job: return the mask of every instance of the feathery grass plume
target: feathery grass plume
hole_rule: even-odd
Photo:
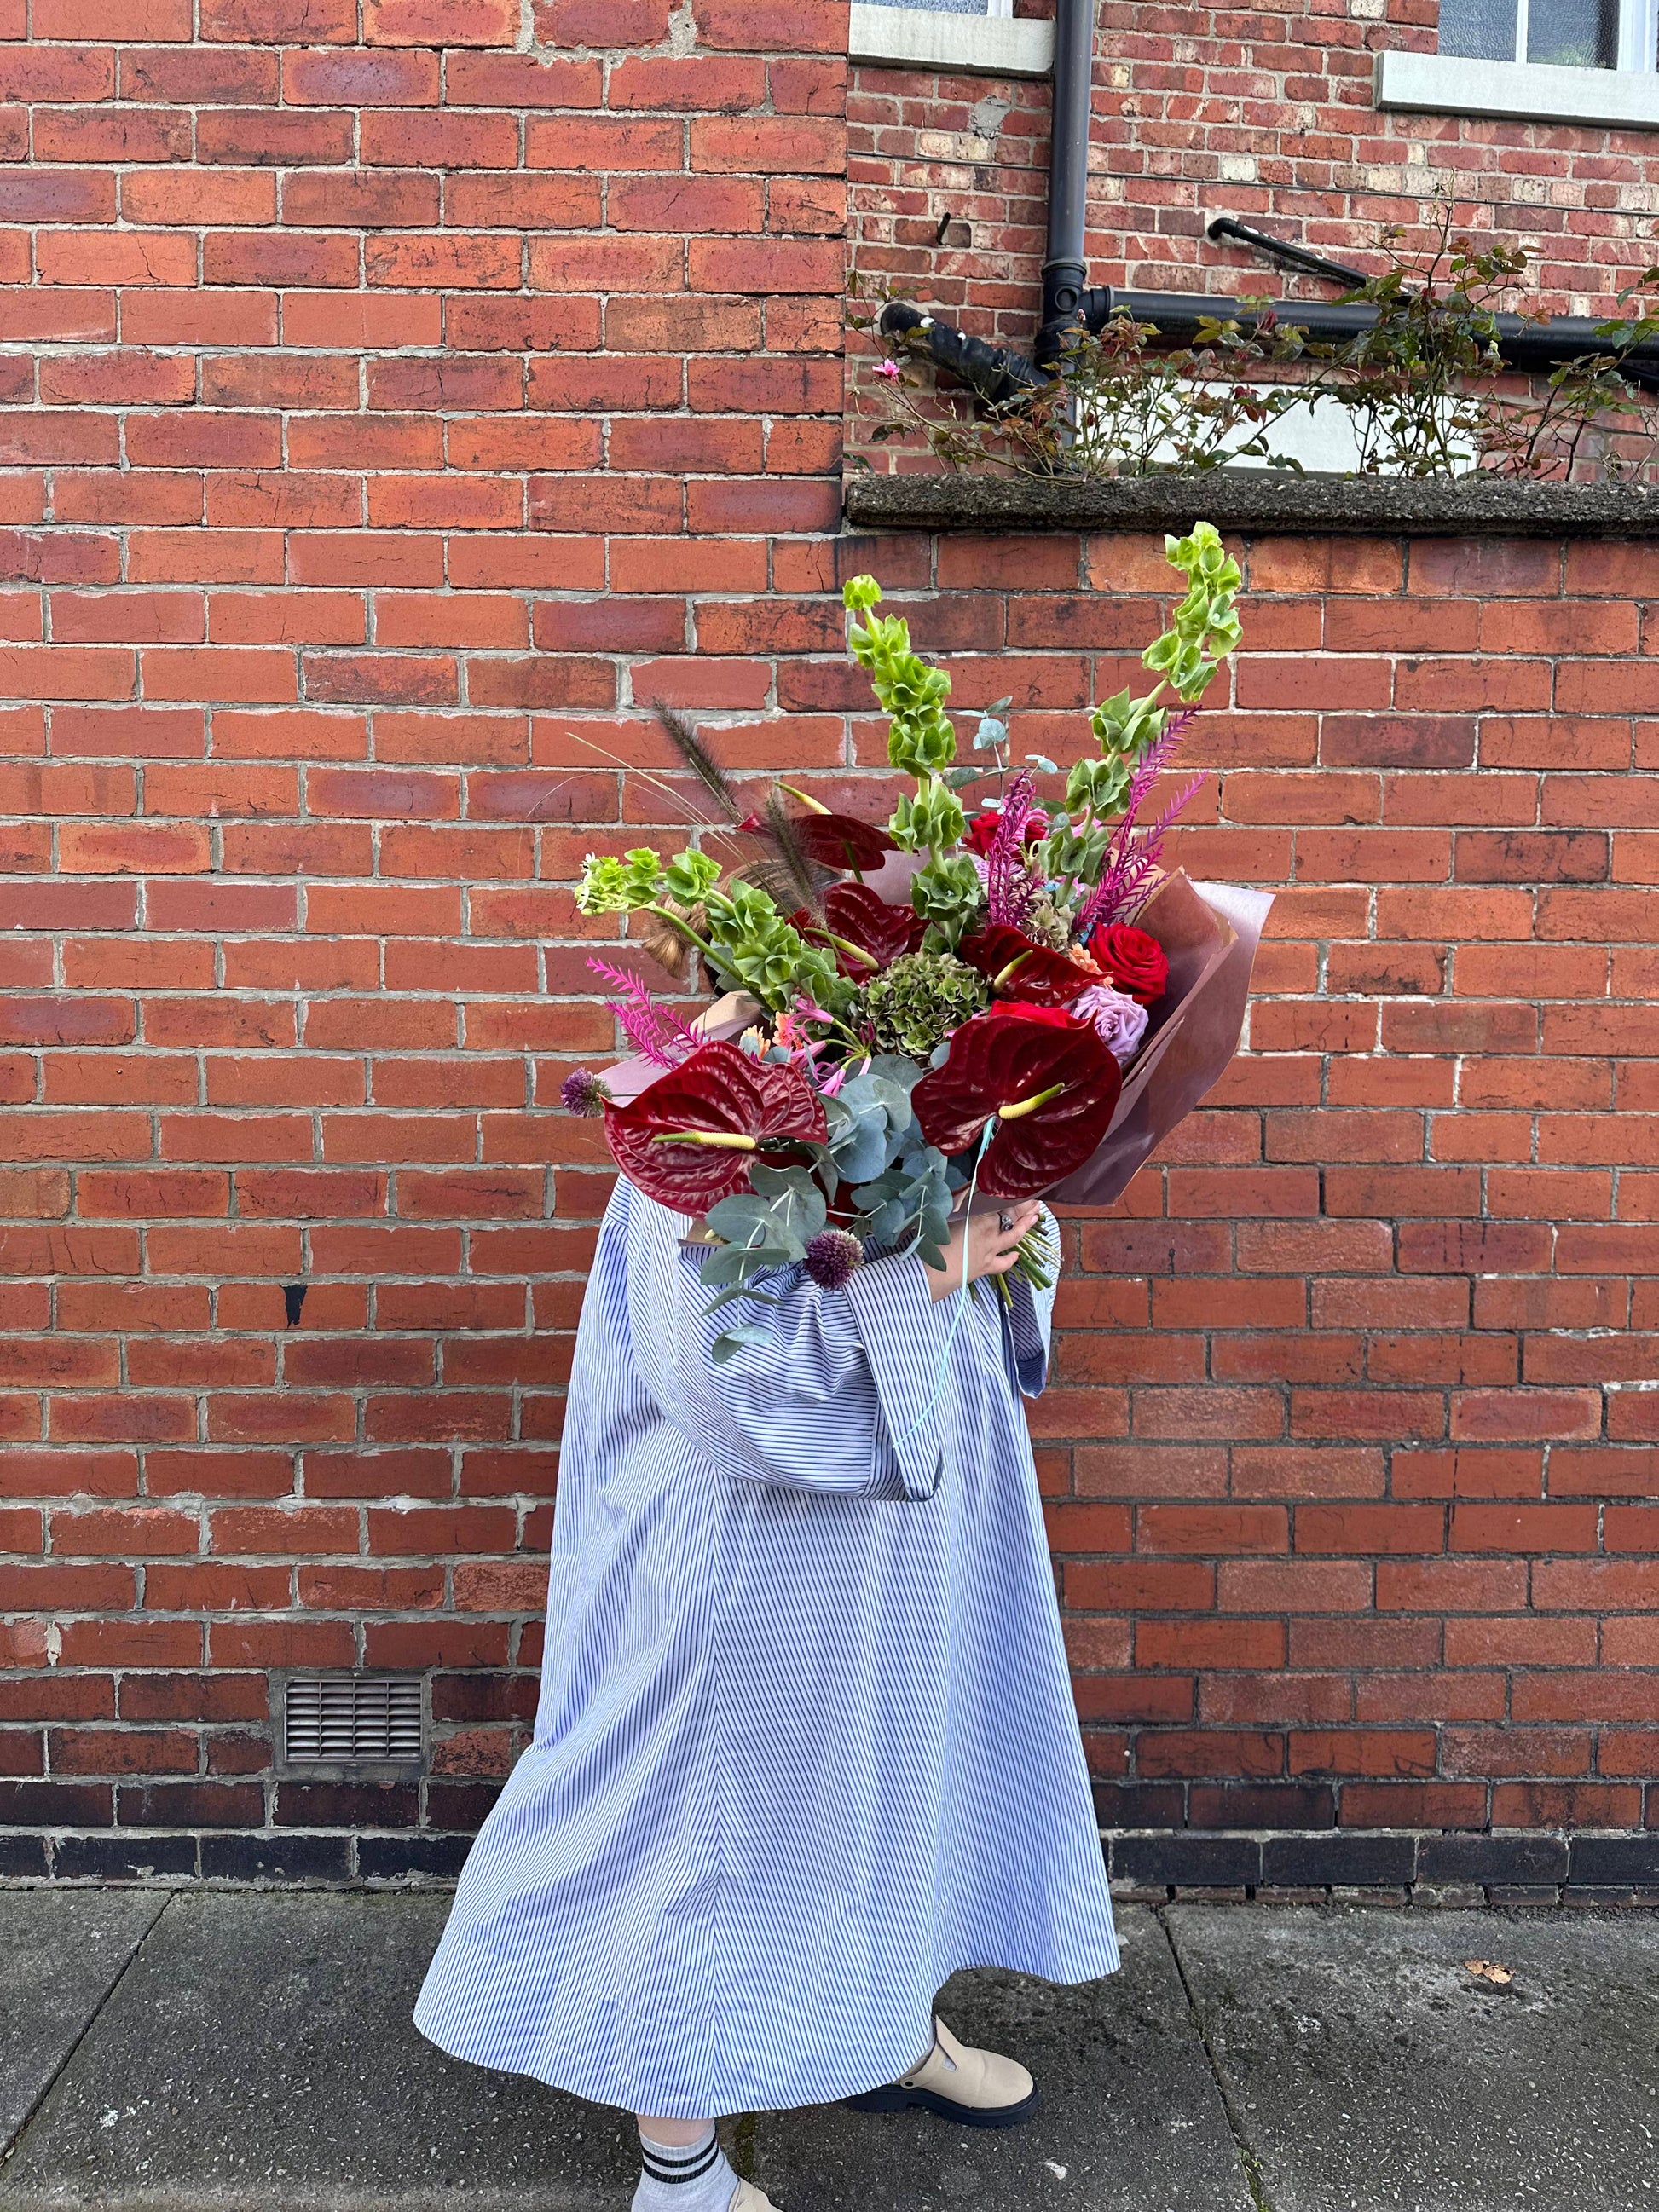
[[[766,835],[793,890],[789,909],[804,908],[817,923],[823,921],[821,886],[825,873],[811,860],[784,806],[781,791],[775,783],[769,793],[764,818]]]
[[[705,746],[688,715],[658,701],[655,710],[659,722],[685,763],[720,805],[730,822],[738,822],[745,812],[740,799],[726,775]]]

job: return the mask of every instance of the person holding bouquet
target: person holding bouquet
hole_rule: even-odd
[[[747,818],[712,762],[693,762],[762,860],[727,871],[696,845],[666,865],[647,849],[590,863],[580,895],[588,911],[630,911],[698,953],[732,996],[695,1029],[611,969],[638,1063],[566,1085],[568,1104],[602,1114],[621,1175],[602,1222],[577,1336],[554,1523],[544,1669],[534,1736],[475,1844],[415,2014],[420,2030],[454,2057],[520,2073],[637,2116],[643,2161],[634,2212],[767,2212],[769,2200],[732,2170],[714,2131],[722,2116],[845,2100],[872,2113],[921,2109],[975,2128],[1012,2127],[1035,2111],[1038,2088],[1016,2057],[963,2047],[934,2012],[936,1993],[958,1968],[990,1965],[1062,1984],[1097,1979],[1119,1965],[1109,1893],[1074,1710],[1023,1400],[1044,1387],[1059,1237],[1040,1200],[1100,1146],[1162,988],[1158,943],[1125,919],[1156,879],[1144,844],[1100,819],[1115,801],[1132,816],[1168,750],[1158,696],[1096,710],[1103,758],[1073,770],[1066,808],[1034,822],[1030,775],[1010,778],[990,716],[1001,797],[967,826],[941,675],[912,655],[903,623],[872,617],[852,638],[893,719],[893,762],[917,777],[886,830],[817,808]],[[1236,636],[1235,568],[1205,526],[1171,551],[1190,581],[1158,685],[1190,702]],[[848,588],[855,617],[879,596],[864,578]]]

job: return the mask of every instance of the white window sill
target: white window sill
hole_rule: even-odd
[[[941,13],[926,9],[869,4],[867,0],[854,0],[850,9],[849,52],[852,61],[1010,77],[1048,77],[1053,70],[1054,27],[1051,21]]]
[[[1376,58],[1375,97],[1378,108],[1601,125],[1614,128],[1659,130],[1659,74],[1501,62],[1447,55],[1383,50]]]

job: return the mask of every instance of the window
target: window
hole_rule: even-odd
[[[872,4],[893,7],[903,6],[924,12],[989,17],[1012,17],[1012,0],[872,0]]]
[[[1649,131],[1659,129],[1659,0],[1441,0],[1437,53],[1383,50],[1376,58],[1376,99],[1380,108],[1433,113],[1487,116]]]
[[[951,73],[1041,77],[1051,73],[1054,47],[1053,22],[1013,17],[1013,0],[854,0],[850,9],[849,48],[853,60]]]
[[[1650,0],[1442,0],[1438,44],[1440,54],[1558,67],[1651,70],[1656,61],[1655,27]]]

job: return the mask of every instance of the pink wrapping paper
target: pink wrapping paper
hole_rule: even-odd
[[[1194,884],[1180,871],[1165,878],[1135,921],[1159,940],[1170,960],[1170,981],[1139,1056],[1131,1068],[1106,1137],[1085,1164],[1043,1194],[1066,1205],[1105,1206],[1114,1202],[1158,1145],[1192,1111],[1223,1075],[1237,1050],[1255,952],[1273,896],[1252,889],[1209,883]],[[747,994],[732,992],[707,1008],[692,1026],[709,1039],[733,1039],[759,1018],[761,1006]],[[632,1056],[604,1071],[604,1079],[617,1103],[632,1101],[663,1071],[647,1060]],[[884,896],[904,896],[917,861],[908,854],[894,856],[866,880]]]

